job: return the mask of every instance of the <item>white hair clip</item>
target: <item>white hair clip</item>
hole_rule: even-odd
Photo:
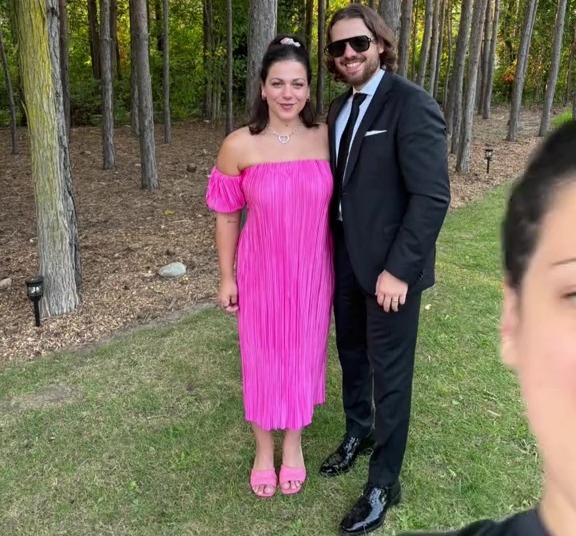
[[[284,45],[289,45],[297,47],[299,47],[301,46],[299,42],[294,41],[294,39],[288,37],[281,39],[280,43]]]

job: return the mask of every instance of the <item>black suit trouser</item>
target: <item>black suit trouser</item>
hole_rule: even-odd
[[[343,405],[346,417],[346,430],[349,435],[363,437],[373,434],[376,445],[370,460],[368,482],[378,486],[388,486],[394,483],[399,476],[406,447],[410,416],[414,357],[418,327],[421,293],[409,294],[404,305],[399,307],[399,311],[386,313],[376,300],[376,296],[362,289],[354,274],[344,239],[342,223],[337,222],[335,232],[335,265],[336,283],[334,303],[337,347],[342,368]]]

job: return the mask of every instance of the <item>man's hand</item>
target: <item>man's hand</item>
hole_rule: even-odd
[[[384,311],[388,313],[391,310],[395,312],[399,311],[399,306],[405,304],[408,288],[408,284],[384,270],[379,274],[377,281],[375,294],[379,305],[383,307]]]

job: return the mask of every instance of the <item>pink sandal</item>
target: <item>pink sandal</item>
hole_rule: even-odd
[[[250,485],[253,492],[257,497],[265,499],[266,498],[271,498],[275,494],[277,485],[277,477],[276,473],[274,469],[262,470],[258,470],[252,469],[250,475]],[[273,492],[269,494],[262,492],[261,494],[254,492],[254,487],[259,486],[259,485],[270,486],[274,488]]]
[[[295,468],[289,467],[282,465],[281,467],[279,479],[281,492],[285,495],[290,495],[295,494],[300,492],[303,486],[306,479],[306,468],[304,467]],[[292,488],[284,489],[282,486],[284,483],[297,481],[302,482],[300,486],[296,488]]]

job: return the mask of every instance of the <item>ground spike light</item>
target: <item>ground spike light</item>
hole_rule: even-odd
[[[28,297],[34,304],[35,323],[36,327],[40,327],[40,312],[39,303],[44,293],[44,277],[39,275],[27,280],[26,279],[27,295]]]

